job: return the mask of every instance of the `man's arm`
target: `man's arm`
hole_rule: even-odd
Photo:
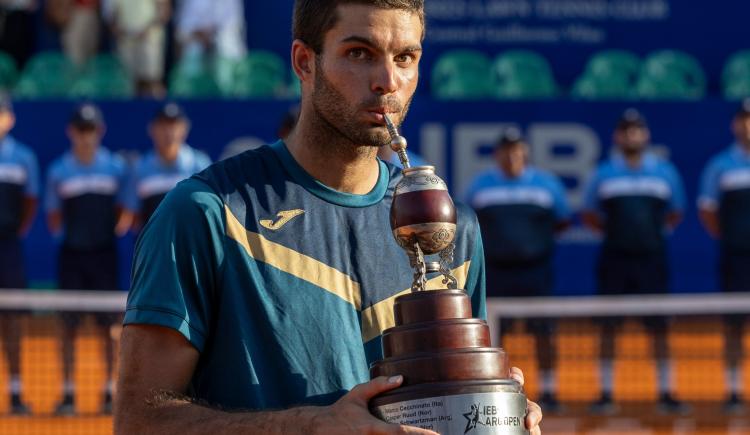
[[[117,218],[115,227],[114,231],[117,236],[120,237],[124,236],[130,230],[134,223],[134,213],[131,211],[123,207],[118,207],[116,212]]]
[[[703,208],[699,208],[699,217],[702,224],[705,229],[709,234],[709,235],[715,239],[719,239],[721,235],[720,221],[717,210],[711,210]]]
[[[58,210],[52,210],[47,213],[47,222],[50,233],[56,236],[60,234],[62,230],[63,221],[62,217],[62,213]]]
[[[35,197],[26,197],[23,202],[23,206],[21,220],[21,225],[19,233],[22,237],[26,236],[30,230],[34,220],[35,219],[38,206],[38,199]]]
[[[672,211],[667,214],[665,219],[667,227],[671,230],[674,230],[681,222],[683,218],[682,212],[678,211]]]
[[[359,385],[333,405],[325,407],[302,407],[276,411],[242,412],[227,412],[196,404],[184,397],[199,358],[197,350],[179,333],[168,328],[144,325],[126,325],[123,331],[121,342],[120,368],[114,418],[114,435],[137,434],[183,435],[202,434],[220,435],[227,434],[359,434],[435,434],[430,431],[408,427],[388,424],[370,415],[367,404],[371,398],[385,391],[398,387],[401,383],[401,377],[391,378],[380,377],[368,383]]]
[[[604,228],[604,225],[602,220],[598,213],[593,211],[587,210],[581,213],[581,220],[587,227],[596,232],[603,232]]]

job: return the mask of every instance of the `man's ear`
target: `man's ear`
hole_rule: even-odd
[[[309,82],[313,77],[315,65],[315,53],[313,49],[302,41],[300,40],[295,40],[292,45],[291,54],[291,64],[294,71],[301,83]]]

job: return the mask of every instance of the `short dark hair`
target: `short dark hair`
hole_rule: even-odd
[[[424,37],[424,0],[295,0],[292,29],[293,39],[302,41],[313,49],[318,54],[322,53],[324,35],[336,25],[338,18],[336,7],[346,4],[357,4],[368,5],[383,9],[398,9],[416,13],[419,17],[423,27],[422,37]]]

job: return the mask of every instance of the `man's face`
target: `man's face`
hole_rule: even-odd
[[[623,128],[618,128],[614,134],[614,141],[624,153],[637,153],[645,149],[650,139],[650,134],[647,128],[639,126],[630,126]]]
[[[746,146],[750,146],[750,115],[739,115],[734,118],[733,124],[733,130],[736,140],[741,144]]]
[[[160,119],[154,121],[151,127],[151,136],[156,151],[162,159],[172,161],[177,158],[181,146],[184,142],[187,136],[188,130],[188,124],[185,120],[179,119],[172,120],[168,119]]]
[[[422,24],[418,15],[402,10],[387,10],[364,5],[343,5],[338,7],[338,22],[325,36],[322,52],[316,56],[314,88],[311,96],[312,104],[317,116],[345,137],[357,145],[382,146],[390,143],[390,137],[385,126],[383,115],[387,114],[396,125],[400,125],[404,119],[418,82],[418,66],[421,55]]]
[[[513,144],[501,147],[495,151],[495,154],[498,164],[507,177],[516,178],[522,175],[526,167],[528,155],[527,147],[523,142],[518,142]]]
[[[72,152],[78,159],[84,162],[91,162],[99,146],[103,132],[103,128],[93,127],[81,127],[71,126],[68,130],[68,134],[72,144]]]
[[[0,112],[0,138],[4,137],[11,131],[15,124],[15,117],[13,112],[9,110],[2,109]]]

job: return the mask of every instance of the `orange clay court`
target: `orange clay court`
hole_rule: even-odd
[[[720,434],[750,434],[750,416],[724,417],[719,411],[724,392],[722,356],[724,347],[719,319],[690,319],[676,320],[669,334],[670,347],[675,358],[676,394],[678,398],[691,402],[696,409],[695,417],[687,420],[676,417],[665,418],[657,415],[652,404],[657,398],[657,387],[649,337],[636,322],[627,322],[617,335],[614,396],[622,406],[622,412],[615,417],[587,417],[585,405],[596,399],[599,391],[597,360],[598,331],[595,324],[584,320],[560,322],[556,338],[560,349],[558,362],[559,396],[565,407],[564,416],[546,415],[543,427],[545,434],[594,434],[655,435],[681,433]],[[91,322],[87,321],[76,341],[75,373],[77,417],[56,417],[52,415],[55,406],[60,399],[62,388],[60,359],[56,332],[57,320],[53,314],[28,316],[24,321],[22,347],[22,378],[24,382],[24,397],[34,413],[30,417],[13,417],[8,415],[8,396],[0,393],[0,435],[95,435],[112,433],[112,417],[98,415],[104,378],[101,348]],[[506,349],[512,357],[512,363],[522,368],[528,381],[526,391],[532,399],[536,396],[538,378],[531,335],[516,328],[506,338]],[[0,359],[0,391],[7,391],[7,370],[5,361]],[[750,334],[744,333],[744,348],[750,350]],[[744,388],[750,390],[750,377],[744,377]],[[742,370],[747,373],[750,367],[746,358]],[[645,429],[644,421],[658,429]]]

